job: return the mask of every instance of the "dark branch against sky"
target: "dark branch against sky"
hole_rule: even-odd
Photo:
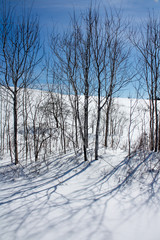
[[[62,32],[69,27],[70,18],[75,10],[76,15],[78,15],[82,12],[86,11],[91,5],[91,0],[8,0],[12,6],[16,6],[16,14],[21,15],[22,9],[32,9],[32,13],[38,16],[40,22],[41,34],[46,46],[50,35],[54,27],[58,32]],[[148,12],[154,10],[155,14],[160,15],[160,0],[92,0],[92,6],[99,5],[99,10],[102,18],[103,16],[103,12],[104,8],[108,8],[121,9],[123,13],[123,17],[129,18],[134,26],[138,26],[139,23],[144,22],[148,15]],[[132,92],[129,88],[128,93]]]

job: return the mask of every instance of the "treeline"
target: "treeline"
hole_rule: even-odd
[[[67,149],[74,149],[76,154],[82,148],[85,162],[88,160],[89,149],[94,147],[94,159],[98,159],[99,141],[106,147],[115,145],[114,137],[118,135],[119,141],[123,133],[123,129],[126,116],[120,116],[114,112],[114,96],[131,82],[139,80],[139,86],[148,93],[149,103],[149,133],[142,131],[141,135],[145,137],[145,144],[149,150],[160,151],[160,122],[158,106],[159,88],[160,50],[160,20],[153,14],[149,14],[146,22],[135,30],[131,30],[131,25],[123,16],[122,11],[114,9],[104,9],[103,17],[98,7],[91,6],[78,17],[74,12],[67,30],[60,34],[54,29],[51,34],[49,42],[45,50],[41,43],[39,21],[31,12],[23,11],[21,16],[16,16],[14,8],[10,7],[7,1],[1,1],[0,28],[0,75],[1,97],[1,154],[3,155],[6,151],[10,153],[11,159],[17,165],[22,157],[28,160],[34,158],[36,162],[42,153],[44,160],[47,154],[51,154],[55,151],[66,153]],[[47,92],[40,92],[28,90],[39,82],[43,75],[46,79]],[[128,130],[128,141],[129,155],[131,151],[131,140],[130,136],[133,105],[128,118],[130,122]],[[146,143],[146,133],[149,137]],[[133,56],[136,56],[137,65]]]

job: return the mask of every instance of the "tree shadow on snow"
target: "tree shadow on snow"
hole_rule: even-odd
[[[94,184],[92,181],[78,184],[76,188],[72,190],[73,181],[75,182],[79,175],[84,173],[89,168],[90,164],[89,162],[83,162],[78,159],[75,159],[72,154],[68,154],[62,159],[60,157],[49,162],[48,167],[51,170],[37,177],[23,178],[25,179],[20,178],[13,181],[9,181],[8,183],[3,182],[4,186],[1,190],[0,195],[0,207],[3,211],[0,211],[0,225],[1,239],[33,239],[73,239],[75,238],[80,239],[84,234],[84,239],[94,239],[95,233],[99,232],[103,236],[98,239],[103,239],[104,235],[107,239],[111,239],[111,235],[105,224],[103,227],[103,219],[106,206],[102,209],[99,201],[96,201],[96,193]]]
[[[48,171],[36,177],[27,178],[5,183],[0,192],[0,225],[1,239],[21,239],[25,240],[32,239],[54,239],[58,240],[63,239],[77,239],[92,240],[96,239],[101,240],[108,240],[112,239],[112,231],[109,230],[107,216],[108,205],[111,199],[117,199],[120,205],[126,205],[126,200],[131,203],[135,212],[141,206],[155,202],[159,202],[160,178],[159,179],[160,163],[160,155],[153,153],[137,152],[124,159],[118,164],[111,168],[107,168],[105,172],[99,174],[97,178],[92,173],[97,167],[98,161],[90,163],[82,161],[71,154],[66,155],[63,159],[60,157],[48,161]]]

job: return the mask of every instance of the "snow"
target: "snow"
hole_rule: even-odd
[[[49,157],[46,162],[36,166],[28,166],[27,169],[22,166],[16,167],[7,160],[0,161],[0,239],[3,240],[37,240],[94,240],[159,240],[160,232],[160,212],[157,204],[152,203],[148,204],[145,203],[145,195],[135,198],[139,195],[140,191],[136,182],[126,188],[116,192],[109,194],[110,189],[115,186],[117,182],[116,175],[107,181],[106,176],[114,167],[115,165],[124,160],[126,156],[126,152],[119,150],[115,151],[100,149],[100,160],[89,162],[83,162],[83,155],[75,156],[73,152],[69,152],[65,155]]]
[[[152,153],[139,155],[130,158],[128,165],[124,164],[127,162],[127,150],[129,121],[131,124],[131,140],[133,146],[140,143],[138,141],[142,132],[142,127],[144,127],[143,132],[148,132],[148,101],[131,99],[118,98],[114,99],[115,115],[122,119],[121,126],[122,129],[118,129],[117,144],[119,150],[107,150],[102,147],[99,152],[99,160],[93,161],[94,155],[92,151],[94,141],[94,137],[90,129],[89,135],[90,153],[88,162],[83,162],[83,155],[80,154],[76,156],[74,152],[68,150],[67,154],[56,154],[46,157],[45,161],[35,163],[31,162],[26,163],[22,161],[18,166],[10,163],[10,157],[6,155],[3,159],[0,159],[0,240],[109,240],[160,240],[160,217],[159,200],[160,180],[158,174],[157,184],[153,181],[155,176],[152,172],[148,173],[148,169],[152,170],[152,165],[159,167],[157,171],[160,169],[160,155]],[[41,92],[34,90],[34,95],[30,94],[32,106],[36,107],[35,99],[45,98]],[[128,183],[120,188],[118,184],[123,183],[124,177],[132,168],[133,178],[131,183],[128,177]],[[91,114],[95,115],[95,110],[94,105],[96,100],[93,98],[90,104]],[[134,172],[134,168],[143,173],[139,175]],[[131,108],[134,108],[133,115],[129,116]],[[90,119],[90,126],[93,119]],[[146,163],[145,159],[150,159]],[[70,122],[68,118],[68,127]],[[6,115],[2,115],[2,119]],[[119,137],[121,141],[119,144]],[[67,103],[66,95],[65,99]]]

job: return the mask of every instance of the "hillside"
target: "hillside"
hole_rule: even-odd
[[[12,142],[12,104],[3,100],[2,111],[2,127],[5,135],[9,127],[9,137],[5,138],[5,149],[0,162],[0,240],[7,240],[74,240],[129,240],[159,240],[160,231],[159,190],[160,178],[159,153],[149,152],[144,144],[142,136],[148,137],[149,121],[148,102],[143,100],[117,98],[113,101],[110,124],[109,146],[107,150],[104,146],[105,109],[102,111],[100,133],[99,160],[94,160],[94,146],[96,97],[90,98],[89,113],[89,136],[88,161],[84,162],[81,144],[78,149],[74,149],[72,144],[74,135],[71,106],[69,104],[69,98],[63,95],[61,100],[63,104],[66,136],[61,135],[61,128],[55,128],[55,120],[44,114],[44,108],[48,103],[48,92],[29,90],[27,97],[27,117],[29,133],[28,146],[30,146],[30,155],[26,156],[23,143],[24,127],[23,103],[19,107],[18,130],[20,163],[16,166],[11,160],[10,142],[10,136]],[[37,161],[34,160],[35,146],[35,129],[38,129],[39,143],[43,142],[45,134],[48,134],[48,118],[53,131],[51,142],[47,140],[40,150]],[[64,152],[64,147],[59,136],[63,136],[68,143]],[[128,156],[129,139],[131,145],[132,155]],[[54,93],[54,100],[59,100],[59,96]],[[40,128],[33,124],[35,119]],[[80,104],[84,101],[81,95]],[[83,103],[80,108],[82,114]]]

